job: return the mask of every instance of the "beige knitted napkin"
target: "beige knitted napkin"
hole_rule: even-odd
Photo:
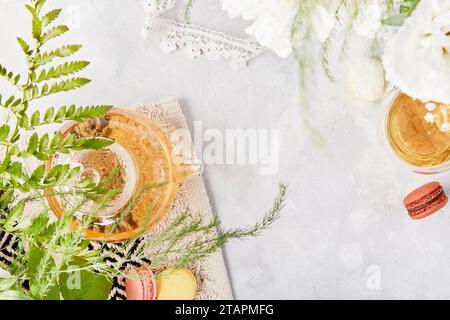
[[[217,299],[232,299],[233,297],[230,283],[224,261],[222,251],[219,251],[209,257],[205,260],[195,263],[191,268],[195,275],[199,286],[196,299],[208,300]],[[202,177],[200,175],[188,178],[178,190],[174,204],[171,210],[166,217],[155,229],[156,232],[166,224],[173,220],[187,208],[192,212],[203,217],[207,220],[211,220],[213,215],[204,182]],[[144,114],[160,125],[169,137],[175,130],[182,129],[189,134],[189,138],[187,143],[192,143],[192,141],[184,114],[178,101],[174,98],[168,98],[158,102],[134,107],[135,110]]]

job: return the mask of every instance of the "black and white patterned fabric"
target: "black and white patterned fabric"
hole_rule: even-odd
[[[17,254],[17,246],[18,244],[15,236],[0,230],[0,268],[2,265],[6,266],[10,266]]]
[[[135,255],[143,244],[142,238],[129,246],[118,244],[108,243],[105,245],[100,244],[102,243],[93,242],[89,245],[89,249],[100,249],[109,251],[108,258],[104,259],[106,263],[117,270],[124,271],[130,266],[139,267],[150,262],[148,259],[141,259]],[[18,243],[15,236],[0,230],[0,267],[6,267],[10,266],[14,259],[17,257]],[[111,300],[125,300],[126,296],[124,280],[117,277],[113,279],[113,286],[109,298]]]

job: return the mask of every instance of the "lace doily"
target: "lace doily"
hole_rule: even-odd
[[[223,59],[229,61],[230,65],[235,69],[242,69],[246,67],[248,61],[267,50],[256,42],[250,39],[243,39],[231,36],[224,33],[208,29],[198,25],[179,22],[173,19],[163,18],[163,14],[175,7],[176,0],[143,0],[144,8],[147,15],[143,35],[150,45],[158,45],[164,53],[169,53],[181,47],[190,58],[196,58],[200,56],[204,56],[208,59],[213,60]]]

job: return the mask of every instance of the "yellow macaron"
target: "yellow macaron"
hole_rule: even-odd
[[[193,300],[196,294],[197,290],[197,284],[196,279],[192,272],[187,269],[180,269],[176,270],[172,269],[166,269],[157,275],[157,300]]]

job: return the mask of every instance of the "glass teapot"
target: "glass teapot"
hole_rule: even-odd
[[[81,167],[80,178],[88,176],[95,182],[104,181],[104,189],[121,190],[109,199],[107,206],[95,214],[91,226],[84,230],[86,239],[101,241],[118,242],[131,239],[154,227],[171,209],[179,184],[188,177],[201,173],[202,167],[193,157],[182,157],[174,152],[175,148],[160,126],[145,116],[136,112],[119,108],[111,110],[102,117],[78,123],[72,122],[66,124],[61,130],[63,138],[73,133],[80,137],[102,137],[114,140],[113,145],[101,150],[71,151],[67,154],[58,154],[50,157],[46,164],[47,173],[54,165],[68,163]],[[81,217],[86,214],[93,205],[91,201],[76,207],[77,196],[58,197],[56,192],[47,192],[47,200],[51,209],[59,219],[67,209],[74,213],[74,224],[78,225]]]

